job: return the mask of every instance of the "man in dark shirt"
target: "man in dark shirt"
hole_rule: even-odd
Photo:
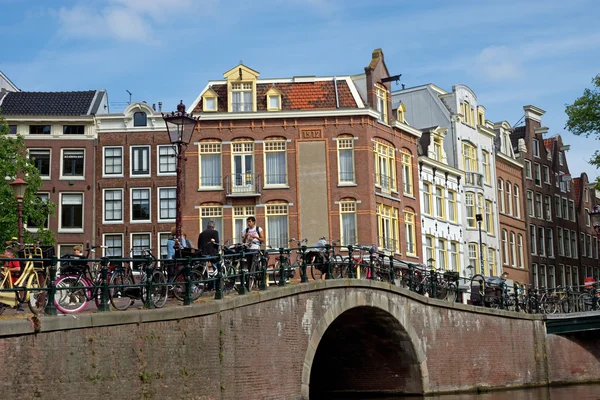
[[[218,253],[217,248],[218,250],[219,236],[218,231],[215,230],[215,226],[214,221],[209,221],[205,230],[201,232],[198,238],[198,248],[202,253],[203,256],[214,256]]]

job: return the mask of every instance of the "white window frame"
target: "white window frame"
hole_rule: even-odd
[[[85,228],[85,193],[83,192],[59,192],[58,213],[58,229],[59,233],[83,233]],[[71,227],[64,228],[62,225],[62,200],[64,195],[81,195],[82,201],[82,212],[81,210],[82,228],[69,228]]]
[[[122,224],[124,221],[125,199],[124,194],[124,190],[120,188],[103,188],[102,191],[102,220],[103,224]],[[121,192],[121,220],[106,220],[106,192]]]
[[[42,151],[46,152],[47,150],[49,157],[49,170],[48,175],[41,175],[40,173],[40,178],[43,180],[51,180],[52,178],[52,149],[50,148],[28,148],[27,151],[28,155],[27,153],[28,158],[31,158],[31,152],[34,151]],[[61,159],[61,167],[62,165],[62,157]],[[84,159],[84,165],[85,163],[85,157]]]
[[[143,252],[138,252],[134,251],[134,237],[139,236],[148,236],[148,249],[152,249],[153,247],[152,245],[153,237],[152,233],[147,231],[144,231],[140,232],[131,232],[130,235],[130,247],[132,251],[130,256],[144,256]],[[142,249],[146,249],[143,246]]]
[[[102,178],[115,178],[124,177],[124,146],[104,146],[102,152]],[[108,173],[106,170],[106,149],[118,149],[121,151],[120,162],[121,169],[121,173]]]
[[[156,155],[157,161],[156,159],[157,165],[157,176],[176,176],[177,168],[177,150],[171,145],[158,145],[157,148]],[[172,157],[174,161],[174,170],[171,172],[161,172],[161,153],[161,149],[165,148],[169,149],[173,151],[173,155],[162,155],[162,156],[167,157]]]
[[[345,200],[339,202],[340,222],[340,243],[342,246],[349,245],[355,245],[358,241],[357,209],[357,202],[353,200]],[[354,241],[349,241],[349,238],[344,237],[344,231],[343,216],[346,215],[351,215],[353,220],[353,225],[355,233]],[[289,208],[288,210],[288,216],[289,214]]]
[[[152,220],[152,207],[151,200],[152,196],[150,187],[131,187],[129,193],[129,206],[130,216],[129,221],[133,224],[137,224],[150,223]],[[142,190],[147,190],[148,192],[149,212],[148,219],[142,220],[133,220],[133,197],[134,191],[140,191]]]
[[[532,153],[533,157],[540,158],[540,153],[539,142],[537,139],[533,139],[532,142]]]
[[[338,137],[336,141],[337,149],[338,175],[338,185],[355,185],[356,183],[355,153],[354,150],[354,137],[347,137]],[[342,170],[340,159],[341,161],[340,152],[342,151],[350,151],[352,156],[352,180],[342,180]]]
[[[102,236],[102,241],[103,247],[102,252],[102,256],[107,257],[107,250],[109,250],[109,248],[103,246],[106,246],[106,238],[110,236],[119,236],[121,239],[121,253],[120,257],[125,258],[124,241],[124,233],[120,233],[116,232],[118,233],[103,233]]]
[[[198,190],[221,190],[223,187],[223,154],[222,143],[217,141],[212,141],[208,142],[198,142]],[[220,161],[220,179],[217,185],[202,185],[202,156],[203,154],[207,155],[218,154]],[[233,174],[233,168],[232,171]]]
[[[533,178],[532,168],[531,163],[529,160],[524,160],[524,164],[525,174],[526,179],[532,180]]]
[[[60,180],[86,180],[86,148],[62,148],[60,155]],[[64,175],[64,151],[79,151],[83,153],[83,169],[81,175]]]
[[[287,245],[287,241],[289,240],[290,220],[289,213],[290,215],[289,207],[289,203],[270,203],[265,205],[265,239],[266,245],[272,245],[269,242],[272,238],[269,237],[269,218],[279,216],[285,215],[287,219],[287,231],[285,234],[285,238],[278,238],[279,241],[283,241],[285,243],[280,243],[280,245]],[[286,212],[282,212],[283,209]]]
[[[265,188],[289,188],[288,160],[287,153],[287,140],[280,138],[275,139],[268,139],[263,141],[263,159],[264,179],[263,183]],[[285,161],[285,183],[267,183],[267,175],[269,175],[269,171],[267,169],[267,153],[283,153]]]
[[[246,225],[247,217],[256,217],[256,210],[255,206],[251,205],[241,205],[239,206],[234,206],[232,212],[232,230],[233,234],[234,242],[242,242],[242,237],[243,230]],[[236,220],[243,220],[242,225],[242,230],[238,231],[236,228]]]
[[[151,146],[147,145],[131,145],[129,151],[129,157],[130,159],[129,167],[130,178],[141,178],[150,177],[152,172],[151,163]],[[148,152],[147,162],[148,162],[148,174],[134,174],[134,150],[142,148],[146,148]]]
[[[161,200],[162,200],[161,196],[161,192],[165,190],[175,190],[175,203],[177,200],[177,189],[174,185],[173,187],[169,186],[167,187],[161,187],[157,188],[157,221],[160,223],[171,222],[175,222],[176,218],[176,216],[173,218],[161,218]],[[175,211],[176,213],[176,209],[175,207]]]

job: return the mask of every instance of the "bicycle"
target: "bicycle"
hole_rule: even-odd
[[[33,314],[37,315],[41,313],[45,307],[47,302],[47,292],[41,288],[47,288],[47,275],[43,268],[36,268],[33,258],[43,258],[43,253],[38,244],[23,246],[22,250],[25,258],[28,258],[18,277],[13,277],[8,265],[3,265],[0,275],[0,314],[2,314],[6,306],[15,307],[22,303],[27,302],[29,308]],[[24,289],[13,292],[14,294],[2,292],[2,289],[19,289]],[[19,243],[15,242],[12,244],[16,245]]]
[[[341,278],[344,261],[341,255],[335,252],[335,248],[340,242],[335,240],[331,240],[330,243],[331,254],[327,252],[327,241],[326,237],[321,237],[316,244],[315,249],[305,254],[307,269],[310,264],[311,270],[311,275],[314,280],[321,280],[325,271],[327,273],[328,263],[330,267],[330,274],[329,278]]]
[[[168,289],[166,276],[160,269],[156,267],[156,257],[152,254],[151,249],[142,249],[142,254],[152,259],[152,270],[150,275],[151,283],[156,285],[152,287],[152,292],[148,293],[146,288],[147,278],[145,271],[148,265],[144,260],[136,262],[142,270],[141,277],[136,285],[136,279],[132,267],[125,263],[121,267],[116,267],[110,280],[109,298],[112,305],[115,309],[122,311],[126,310],[135,303],[135,300],[141,300],[146,304],[147,296],[151,296],[155,307],[159,308],[163,307],[167,300],[167,295]]]
[[[470,282],[471,290],[471,301],[473,305],[485,306],[485,298],[486,288],[485,277],[480,274],[475,274],[471,279],[471,284]]]
[[[302,266],[302,259],[300,247],[308,242],[307,238],[299,240],[292,238],[287,243],[291,243],[295,242],[297,247],[293,263],[291,260],[291,253],[293,250],[289,249],[283,252],[283,264],[285,272],[284,277],[286,282],[295,276],[295,271]],[[278,284],[280,279],[281,267],[281,255],[278,251],[275,264],[270,264],[267,269],[267,274],[271,273],[272,280],[274,284]]]

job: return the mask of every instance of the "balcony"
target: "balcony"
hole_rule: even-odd
[[[253,105],[254,104],[250,103],[232,102],[232,112],[252,112],[253,110]]]
[[[483,188],[483,176],[481,173],[475,172],[465,172],[465,186],[472,186],[476,187]]]
[[[380,187],[381,193],[389,195],[392,191],[393,189],[394,181],[393,177],[388,176],[383,174],[376,174],[376,182],[378,182],[378,187]]]
[[[378,237],[379,243],[379,248],[393,253],[397,251],[397,247],[398,241],[395,239],[388,237],[380,236]]]
[[[260,196],[261,185],[260,180],[260,174],[244,173],[242,174],[233,174],[225,176],[225,188],[227,197],[255,197]]]

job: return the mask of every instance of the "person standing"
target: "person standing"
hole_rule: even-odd
[[[199,234],[198,241],[198,248],[201,252],[203,256],[215,256],[218,252],[219,234],[215,227],[214,221],[209,221],[207,224],[206,229]]]
[[[247,227],[242,235],[242,242],[247,245],[249,250],[258,251],[261,245],[264,241],[264,232],[262,228],[256,226],[256,222],[255,217],[247,217]],[[250,270],[254,257],[259,255],[257,254],[253,253],[246,255],[247,261],[247,269]]]
[[[191,240],[187,239],[187,237],[186,233],[183,233],[182,236],[182,245],[185,249],[186,248],[192,249],[193,247]]]
[[[175,249],[178,244],[177,245],[176,233],[176,229],[174,226],[171,230],[170,235],[167,241],[167,259],[172,260],[175,258]]]

